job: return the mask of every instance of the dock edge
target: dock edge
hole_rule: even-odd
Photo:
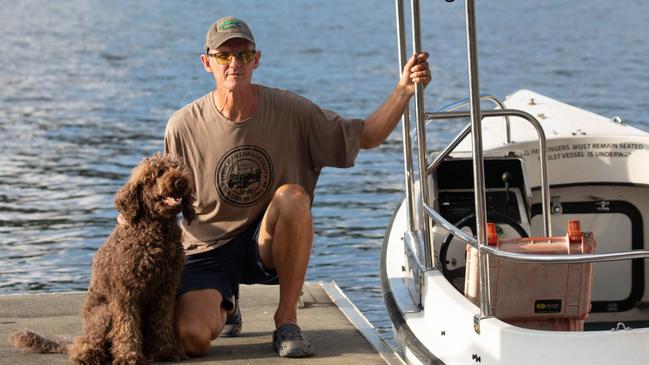
[[[387,343],[383,337],[379,335],[375,328],[345,294],[335,281],[317,283],[321,286],[332,301],[344,315],[372,346],[384,360],[388,365],[406,365],[404,361],[392,347]]]

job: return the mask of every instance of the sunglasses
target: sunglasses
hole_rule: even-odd
[[[208,53],[206,54],[209,56],[215,57],[217,64],[222,65],[229,65],[234,57],[240,62],[246,64],[250,62],[254,57],[256,53],[256,50],[244,50],[237,53],[236,55],[230,52]]]

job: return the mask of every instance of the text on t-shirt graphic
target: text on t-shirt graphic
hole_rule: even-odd
[[[233,148],[224,155],[217,164],[215,176],[215,184],[219,195],[229,203],[235,206],[245,207],[254,205],[264,198],[271,186],[273,179],[273,167],[270,159],[266,151],[257,146],[248,145],[244,145]]]

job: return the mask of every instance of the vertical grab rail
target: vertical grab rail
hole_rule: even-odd
[[[528,119],[537,129],[540,138],[541,168],[541,177],[543,188],[544,231],[546,236],[550,235],[551,223],[548,210],[549,191],[545,153],[545,136],[541,127],[533,117],[519,111],[504,110],[500,113],[481,112],[480,101],[475,11],[475,0],[465,0],[465,15],[469,82],[470,128],[465,128],[452,144],[446,148],[430,166],[426,165],[427,144],[426,140],[423,85],[419,83],[415,84],[415,105],[416,129],[418,144],[418,168],[421,200],[419,206],[415,208],[413,166],[409,108],[406,109],[402,118],[403,126],[403,147],[406,181],[406,198],[408,206],[408,226],[411,233],[420,233],[424,246],[425,270],[434,269],[433,251],[430,234],[432,226],[432,219],[427,210],[430,206],[430,188],[428,184],[428,175],[469,132],[472,136],[472,144],[477,245],[479,254],[480,314],[476,319],[492,316],[488,265],[487,242],[484,164],[481,126],[483,116],[506,116],[506,142],[510,143],[510,130],[508,115],[520,112],[524,119]],[[395,0],[398,37],[400,72],[405,65],[405,38],[403,6],[403,0]],[[413,54],[421,52],[421,41],[419,0],[411,0]],[[462,117],[464,113],[438,112],[430,113],[429,117]],[[418,218],[419,227],[416,227],[415,218]],[[479,322],[475,328],[479,333]]]
[[[480,298],[481,317],[491,316],[491,298],[489,284],[488,257],[482,248],[487,244],[485,191],[484,166],[482,148],[482,139],[480,101],[476,32],[475,9],[474,0],[465,0],[467,52],[468,60],[471,126],[474,182],[476,222],[479,258]]]
[[[418,159],[418,168],[421,200],[418,212],[420,228],[424,244],[425,266],[426,270],[433,268],[433,256],[430,233],[431,223],[431,219],[429,215],[425,214],[424,207],[430,205],[430,198],[428,182],[428,176],[426,172],[427,166],[426,153],[427,155],[427,145],[424,114],[424,85],[420,83],[415,83],[415,113],[417,125]],[[419,0],[411,0],[412,31],[413,47],[413,53],[419,53],[421,49],[420,15],[419,4]]]
[[[411,129],[409,105],[407,105],[402,118],[402,129],[403,149],[406,192],[405,198],[407,205],[407,214],[408,228],[411,233],[416,230],[415,224],[414,189],[414,181],[412,155],[412,143],[410,129]],[[397,34],[399,65],[399,75],[400,75],[407,61],[406,50],[404,19],[403,0],[395,0],[396,12]]]

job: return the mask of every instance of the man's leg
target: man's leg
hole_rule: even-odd
[[[193,356],[204,356],[207,354],[211,341],[217,337],[221,332],[224,326],[227,313],[221,305],[223,298],[219,291],[214,289],[205,289],[186,292],[178,298],[177,315],[177,335],[181,343],[188,355]]]
[[[279,279],[280,293],[280,301],[274,317],[276,327],[285,324],[297,324],[297,305],[305,278],[313,241],[313,227],[310,197],[302,187],[298,185],[289,184],[279,187],[275,193],[267,210],[262,220],[259,235],[259,249],[261,262],[265,268],[275,270]]]

